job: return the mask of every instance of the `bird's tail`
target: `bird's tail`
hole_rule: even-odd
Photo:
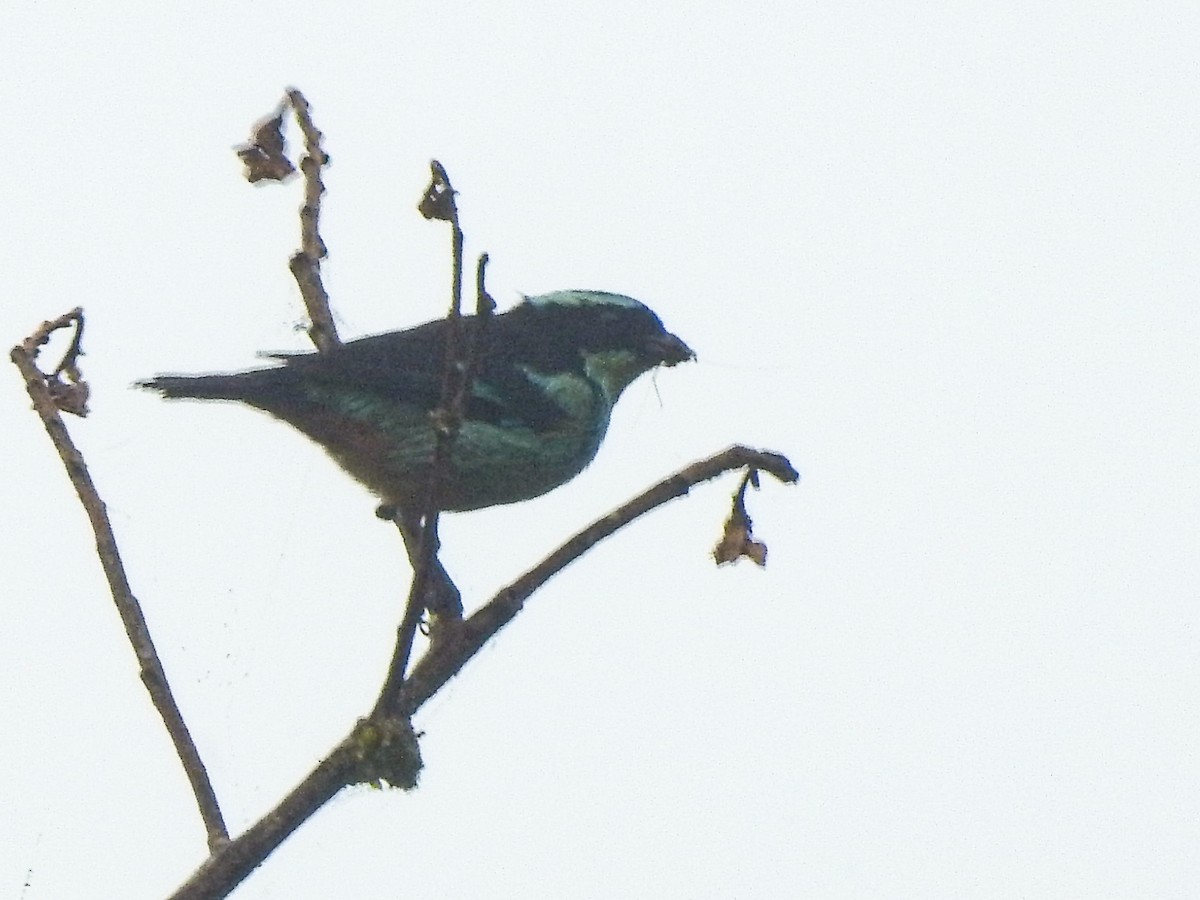
[[[137,387],[158,391],[166,398],[188,398],[252,402],[272,378],[266,373],[271,370],[256,372],[187,376],[165,375],[136,382]]]

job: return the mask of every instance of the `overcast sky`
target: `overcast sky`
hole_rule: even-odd
[[[393,531],[373,518],[374,499],[287,426],[233,405],[166,403],[129,385],[154,373],[238,370],[264,351],[308,349],[287,257],[297,244],[298,185],[248,187],[232,150],[291,84],[306,91],[328,151],[325,278],[344,337],[392,330],[440,316],[449,294],[448,233],[414,211],[434,156],[457,186],[470,255],[491,253],[490,290],[506,308],[525,294],[572,287],[622,291],[648,302],[700,358],[632,386],[591,469],[539,501],[445,519],[444,562],[474,606],[575,530],[668,472],[736,441],[786,452],[804,476],[796,488],[767,483],[749,504],[770,564],[716,569],[710,559],[736,478],[702,488],[628,528],[546,585],[521,616],[417,717],[427,765],[417,792],[346,789],[244,883],[236,898],[1191,897],[1200,878],[1200,511],[1199,12],[1189,4],[643,3],[331,3],[83,4],[6,1],[0,7],[0,273],[0,338],[12,345],[44,320],[82,304],[92,416],[69,423],[108,505],[131,578],[233,831],[255,822],[370,708],[389,656],[409,573]],[[184,776],[143,689],[67,479],[11,367],[0,396],[4,597],[0,630],[0,898],[163,897],[204,858],[204,836]]]

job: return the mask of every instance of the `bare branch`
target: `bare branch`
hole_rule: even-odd
[[[194,793],[206,829],[209,848],[212,852],[228,843],[228,834],[211,782],[172,693],[139,604],[130,587],[106,511],[83,458],[71,438],[58,410],[66,409],[82,416],[87,409],[76,402],[80,396],[86,403],[87,389],[77,365],[84,318],[78,307],[55,321],[46,323],[26,341],[12,349],[10,357],[23,376],[28,393],[83,505],[96,539],[97,551],[115,605],[140,666],[140,677],[173,742]],[[66,356],[50,377],[43,373],[36,364],[39,346],[45,344],[53,330],[75,323],[76,333]],[[65,372],[71,380],[64,406],[64,393],[54,388],[60,374]]]
[[[346,785],[357,783],[386,783],[407,789],[414,787],[421,763],[416,737],[406,719],[392,719],[382,723],[364,718],[278,805],[236,839],[215,851],[172,896],[169,900],[213,900],[227,896],[292,833]]]
[[[463,233],[459,222],[454,190],[444,167],[437,160],[431,161],[431,181],[417,207],[426,218],[450,222],[452,229],[452,296],[447,318],[441,401],[431,417],[436,437],[428,489],[423,510],[397,510],[397,519],[411,560],[415,560],[413,577],[392,660],[371,716],[374,720],[395,715],[422,612],[429,609],[433,629],[439,636],[453,630],[462,615],[461,596],[437,558],[439,540],[437,531],[441,483],[449,468],[451,451],[462,423],[464,403],[477,365],[476,354],[482,351],[481,331],[494,304],[484,287],[487,257],[481,257],[477,275],[477,309],[488,311],[475,320],[476,326],[470,340],[463,342],[461,313]],[[414,542],[413,533],[420,533]]]
[[[794,484],[800,475],[783,455],[740,446],[734,446],[713,456],[690,465],[656,484],[614,511],[596,521],[572,537],[527,573],[499,592],[456,630],[453,641],[435,643],[413,669],[403,689],[399,710],[406,715],[412,715],[470,660],[481,647],[519,613],[528,597],[551,577],[600,541],[651,510],[673,499],[686,495],[692,487],[728,471],[745,467],[769,473],[781,482]]]
[[[330,309],[328,296],[323,286],[320,275],[320,263],[327,255],[327,249],[319,232],[319,220],[321,201],[325,188],[321,178],[322,169],[330,164],[330,159],[321,146],[322,135],[312,122],[309,104],[298,89],[289,89],[287,96],[305,139],[305,155],[300,158],[300,169],[304,177],[305,199],[300,211],[301,231],[301,249],[290,259],[290,267],[300,289],[310,320],[309,336],[319,352],[327,352],[341,342]]]
[[[320,263],[327,255],[327,248],[319,232],[321,198],[325,189],[321,177],[322,169],[330,164],[330,159],[321,146],[322,133],[314,126],[308,101],[298,89],[289,89],[274,114],[253,126],[251,142],[236,150],[246,167],[246,179],[252,183],[264,180],[284,181],[297,170],[287,158],[283,128],[285,112],[291,108],[305,140],[305,153],[300,159],[299,168],[304,177],[305,195],[300,211],[301,247],[289,260],[289,267],[298,285],[310,322],[308,335],[319,352],[326,352],[341,343],[320,274]]]
[[[529,572],[498,593],[490,602],[448,634],[446,641],[434,642],[404,683],[396,709],[389,711],[377,709],[346,738],[276,807],[243,834],[213,854],[170,900],[204,900],[226,896],[295,829],[345,784],[382,781],[401,787],[413,787],[421,764],[417,744],[408,721],[412,714],[464,666],[471,657],[523,608],[524,600],[558,571],[609,535],[653,508],[687,493],[691,487],[734,469],[745,467],[768,472],[784,483],[793,483],[800,477],[785,457],[736,445],[705,460],[698,461],[662,481],[574,536]]]
[[[349,782],[349,774],[354,768],[353,755],[354,739],[352,734],[345,739],[271,811],[234,840],[221,847],[214,848],[208,858],[172,896],[169,900],[214,900],[227,896],[275,849],[292,833]]]

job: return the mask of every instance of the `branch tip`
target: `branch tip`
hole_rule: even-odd
[[[90,395],[90,387],[84,379],[78,361],[83,354],[82,337],[85,322],[82,307],[77,307],[57,318],[46,321],[19,345],[12,349],[10,357],[26,377],[28,387],[32,392],[33,382],[40,381],[48,399],[56,410],[82,417],[88,414],[87,402]],[[48,343],[55,331],[74,326],[70,343],[56,367],[48,374],[40,369],[36,362],[42,347]]]
[[[418,205],[418,210],[427,220],[442,220],[458,225],[458,214],[455,199],[456,192],[451,184],[446,170],[438,160],[430,160],[431,179]]]

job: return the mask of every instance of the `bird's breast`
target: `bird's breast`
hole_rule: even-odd
[[[566,414],[551,427],[539,429],[513,424],[497,424],[469,419],[463,422],[452,445],[448,471],[440,482],[439,509],[462,511],[532,499],[569,481],[592,461],[607,430],[611,409],[602,391],[582,377],[545,376],[544,389]],[[294,412],[273,411],[323,446],[345,470],[387,502],[418,509],[426,502],[437,438],[428,412],[405,403],[375,395],[353,394],[324,388],[309,395],[313,402]]]

